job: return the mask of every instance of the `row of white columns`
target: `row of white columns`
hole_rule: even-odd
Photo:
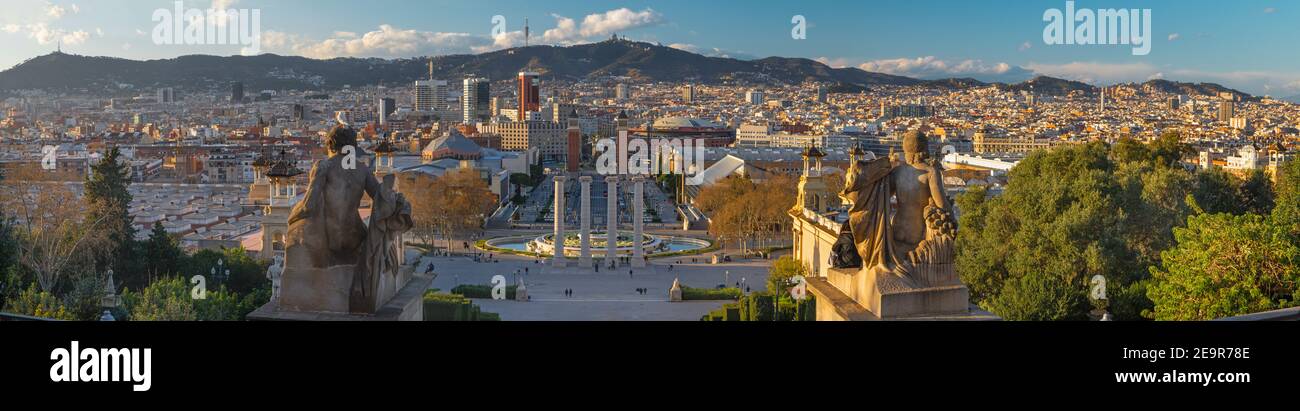
[[[593,259],[591,253],[591,183],[594,179],[590,176],[582,176],[578,178],[580,185],[580,251],[579,262],[582,267],[591,267]],[[605,261],[611,269],[617,267],[618,200],[619,193],[618,188],[619,176],[607,176],[605,180],[607,187],[607,233]],[[568,177],[557,174],[554,178],[554,237],[553,267],[564,267],[568,264],[564,254],[565,186]],[[645,267],[645,258],[640,239],[644,236],[644,177],[634,175],[631,179],[633,195],[633,229],[634,243],[631,265],[637,268]]]

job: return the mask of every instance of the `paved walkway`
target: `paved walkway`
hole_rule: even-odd
[[[677,258],[654,260],[645,268],[635,269],[623,266],[615,270],[601,269],[599,273],[578,267],[552,268],[547,261],[539,262],[533,258],[510,255],[493,255],[497,262],[475,262],[472,257],[426,257],[421,263],[420,272],[432,262],[438,275],[430,287],[447,291],[459,284],[490,284],[493,276],[502,275],[511,285],[523,278],[532,302],[474,300],[486,311],[500,313],[503,320],[567,320],[590,321],[623,320],[676,320],[695,321],[708,312],[723,305],[726,301],[683,302],[673,303],[668,301],[668,291],[674,279],[679,278],[684,285],[701,288],[712,288],[724,283],[733,286],[742,281],[754,291],[763,290],[771,260],[756,260],[714,265],[705,263],[707,257],[697,255],[697,263],[689,263],[690,257],[681,258],[687,263],[676,265]],[[573,297],[565,297],[565,289],[573,290]],[[649,290],[643,295],[637,292],[638,287]]]

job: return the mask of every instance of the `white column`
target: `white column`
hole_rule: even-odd
[[[633,251],[631,261],[632,267],[639,268],[645,267],[644,252],[642,247],[644,206],[643,198],[644,192],[644,177],[637,176],[632,179],[633,188],[632,209],[633,209],[632,216],[634,230],[633,237]]]
[[[616,176],[609,176],[604,179],[607,184],[607,242],[605,258],[605,265],[610,268],[615,268],[617,265],[617,242],[618,220],[618,200],[619,196],[618,185],[619,178]]]
[[[580,240],[581,246],[580,265],[583,269],[587,269],[591,268],[592,263],[590,233],[591,235],[591,209],[590,204],[591,198],[590,191],[592,180],[592,176],[579,176],[581,194],[580,201]]]
[[[565,198],[565,185],[566,177],[562,175],[556,175],[554,178],[554,209],[553,213],[554,217],[553,258],[553,267],[565,267],[566,261],[564,254],[564,228],[565,206],[564,202]]]

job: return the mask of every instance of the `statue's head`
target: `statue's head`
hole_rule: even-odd
[[[325,141],[325,147],[329,155],[332,156],[343,151],[343,147],[352,146],[355,148],[358,139],[356,131],[349,127],[342,125],[338,125],[331,130],[326,136]]]
[[[924,160],[929,155],[928,142],[928,137],[923,133],[919,131],[911,131],[906,134],[903,139],[903,147],[906,160],[909,164]]]

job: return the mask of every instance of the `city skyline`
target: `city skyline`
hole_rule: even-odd
[[[1285,26],[1290,8],[1272,1],[1248,1],[1229,4],[1163,1],[1124,3],[1079,1],[1075,8],[1141,8],[1152,10],[1150,54],[1135,57],[1127,45],[1050,45],[1043,42],[1044,12],[1067,7],[1066,1],[1041,1],[1006,7],[956,3],[939,8],[897,2],[788,4],[712,3],[576,2],[526,3],[501,0],[475,3],[390,1],[363,11],[344,3],[304,4],[298,1],[215,0],[182,2],[185,9],[231,8],[260,10],[261,52],[314,58],[355,57],[405,58],[432,55],[475,54],[524,45],[523,19],[529,19],[529,45],[572,45],[599,41],[618,35],[711,56],[751,59],[771,56],[811,58],[829,65],[925,79],[971,77],[984,81],[1019,82],[1040,74],[1103,85],[1160,78],[1193,82],[1214,82],[1254,94],[1284,97],[1300,95],[1300,58],[1275,52],[1300,38],[1300,32]],[[0,36],[12,45],[0,55],[0,67],[8,67],[60,48],[65,52],[143,60],[193,54],[240,55],[240,45],[155,45],[151,38],[154,10],[174,8],[173,1],[144,1],[110,7],[92,2],[19,0],[9,7],[13,12],[0,19]],[[803,16],[803,39],[792,38],[794,16]],[[1232,30],[1210,30],[1223,24],[1239,28]]]

